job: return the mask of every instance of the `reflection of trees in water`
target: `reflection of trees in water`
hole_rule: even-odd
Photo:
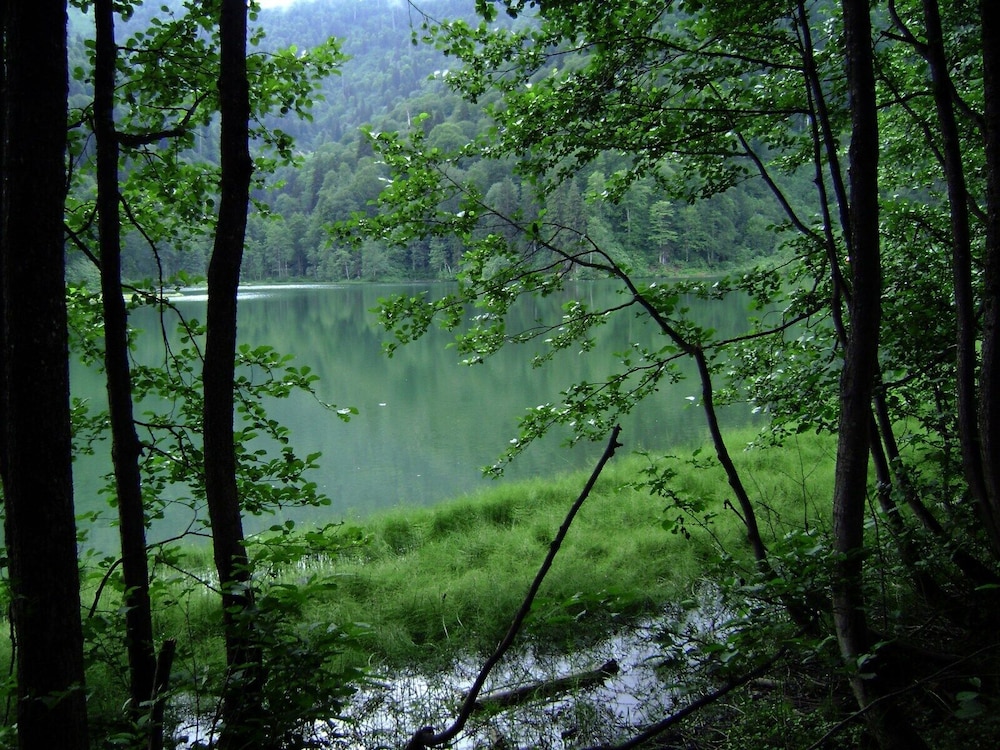
[[[678,684],[685,683],[687,692],[696,686],[688,677],[695,659],[696,644],[722,639],[722,615],[717,598],[706,595],[699,610],[670,612],[660,618],[643,621],[570,652],[544,648],[525,648],[507,658],[487,684],[486,693],[533,683],[549,681],[595,668],[612,658],[620,663],[620,673],[589,689],[524,703],[500,711],[476,713],[453,746],[464,750],[479,747],[583,747],[615,744],[670,713],[678,704]],[[439,729],[450,721],[463,691],[471,684],[481,665],[479,659],[468,657],[440,671],[394,670],[390,677],[374,676],[373,685],[360,690],[346,713],[346,721],[318,729],[319,738],[337,748],[403,747],[416,728],[428,725]],[[669,648],[686,655],[690,662],[675,660],[664,670],[663,632],[677,634]]]
[[[517,434],[517,418],[540,404],[557,403],[561,391],[576,381],[601,379],[622,367],[617,354],[635,340],[653,345],[659,340],[653,328],[634,315],[613,315],[598,329],[596,347],[584,357],[575,350],[560,352],[551,366],[534,369],[528,364],[538,345],[507,347],[477,366],[462,366],[451,344],[451,334],[433,328],[422,340],[398,349],[390,360],[381,351],[387,337],[371,311],[381,298],[397,292],[444,294],[452,285],[387,285],[303,286],[247,289],[240,299],[239,341],[253,346],[268,345],[295,356],[294,365],[310,367],[319,377],[317,398],[361,411],[347,425],[302,393],[269,405],[274,418],[292,428],[291,440],[301,455],[321,450],[320,469],[312,477],[334,501],[333,509],[296,511],[295,520],[322,520],[404,504],[428,504],[466,492],[482,484],[481,467],[492,464]],[[703,416],[685,398],[698,393],[695,381],[668,386],[623,422],[624,449],[661,448],[703,439]],[[608,282],[580,282],[562,296],[522,299],[508,317],[510,332],[561,317],[561,303],[571,295],[594,309],[623,301]],[[508,469],[511,477],[527,477],[586,467],[601,447],[582,444],[571,450],[560,446],[565,434],[554,433],[530,448]],[[738,298],[719,303],[690,302],[720,332],[743,330],[746,318],[745,307]],[[159,322],[150,308],[135,312],[132,325],[148,332],[137,340],[136,360],[151,365],[163,360],[163,347],[157,337]],[[101,378],[73,372],[81,395],[98,403],[104,398]],[[77,464],[79,486],[95,485],[104,463],[85,456]],[[194,294],[176,304],[184,315],[203,320],[204,302]],[[77,496],[84,508],[105,506],[94,491]],[[168,312],[165,325],[173,331],[177,316]],[[746,419],[742,411],[729,415],[734,422]]]

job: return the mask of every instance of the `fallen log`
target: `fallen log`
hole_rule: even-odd
[[[596,669],[563,677],[540,681],[510,689],[495,692],[480,696],[473,706],[473,711],[495,710],[520,704],[532,700],[536,700],[550,697],[574,690],[584,689],[601,683],[619,672],[619,665],[613,658]]]

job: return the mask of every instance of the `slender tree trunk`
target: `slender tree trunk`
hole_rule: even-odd
[[[766,546],[760,533],[753,504],[725,443],[714,402],[714,389],[711,370],[703,349],[699,345],[690,342],[662,316],[656,308],[639,291],[627,274],[619,272],[618,277],[626,286],[663,332],[686,354],[692,358],[697,366],[701,388],[702,408],[711,435],[717,458],[726,473],[728,482],[736,498],[747,533],[748,542],[756,560],[762,569],[769,569]]]
[[[754,506],[725,442],[714,401],[714,389],[711,368],[701,346],[690,342],[662,316],[652,304],[641,295],[627,274],[619,273],[618,278],[622,281],[660,328],[681,349],[694,360],[698,370],[701,387],[702,407],[719,463],[725,472],[739,508],[739,514],[747,533],[747,540],[753,553],[758,568],[766,578],[775,578],[776,574],[768,557],[768,552],[760,531]],[[785,599],[784,604],[789,615],[798,626],[810,630],[815,627],[815,615],[824,608],[819,602],[809,601],[802,603]]]
[[[117,53],[114,36],[114,12],[112,0],[95,0],[96,44],[94,111],[97,154],[97,196],[101,283],[105,339],[105,365],[112,438],[112,456],[116,484],[125,596],[126,643],[130,675],[130,689],[133,717],[138,718],[143,702],[150,700],[154,683],[155,661],[146,548],[145,521],[139,464],[141,447],[134,425],[126,310],[121,283],[120,258],[121,237],[119,211],[118,137],[114,121],[114,96]]]
[[[981,596],[991,599],[995,596],[993,587],[1000,582],[1000,577],[964,547],[965,539],[956,540],[952,534],[947,531],[920,499],[902,464],[901,454],[893,430],[892,422],[884,395],[877,392],[874,398],[875,413],[878,427],[877,434],[884,445],[888,462],[894,469],[895,484],[916,519],[942,543],[950,546],[952,560],[960,571],[977,587],[984,587],[980,592]]]
[[[221,156],[220,211],[208,276],[207,336],[203,376],[204,390],[204,452],[207,499],[213,534],[214,556],[222,591],[229,676],[223,696],[223,730],[218,747],[226,749],[258,746],[252,720],[260,718],[259,692],[262,667],[258,650],[253,645],[250,619],[253,603],[248,557],[245,550],[234,446],[234,386],[237,321],[237,292],[245,237],[252,165],[249,154],[249,91],[246,66],[247,8],[245,0],[222,0],[220,21],[221,61],[219,84],[221,111]]]
[[[748,540],[756,561],[767,570],[771,570],[767,558],[767,549],[760,532],[753,504],[725,443],[714,402],[714,388],[710,369],[703,350],[699,347],[695,347],[692,354],[698,369],[702,390],[702,407],[718,459],[726,474],[730,487],[733,491],[740,509]]]
[[[6,196],[8,185],[6,177],[7,173],[6,158],[8,104],[7,83],[7,0],[0,0],[0,254],[2,251],[6,227],[4,219],[7,202]],[[5,297],[2,264],[2,253],[0,256],[0,483],[6,475],[6,409],[4,405],[7,391],[6,364],[5,301]]]
[[[88,744],[76,535],[72,485],[67,314],[64,283],[63,228],[67,102],[67,8],[65,0],[8,0],[2,5],[6,76],[4,107],[2,242],[0,249],[0,284],[3,288],[2,331],[3,392],[0,396],[5,524],[16,648],[18,746],[24,750],[84,750]]]
[[[937,0],[922,0],[927,39],[925,53],[929,65],[942,145],[951,221],[952,266],[957,325],[957,381],[958,425],[965,477],[995,555],[1000,556],[1000,521],[987,484],[978,419],[977,374],[977,338],[976,303],[973,292],[971,242],[968,211],[968,195],[962,161],[961,146],[952,100],[952,88],[943,42],[943,31]]]
[[[994,521],[1000,520],[1000,4],[994,0],[980,0],[980,12],[982,28],[985,158],[987,218],[984,260],[984,303],[982,357],[980,380],[980,409],[979,416],[980,434],[986,485]],[[994,547],[994,554],[1000,557],[1000,548]]]
[[[832,125],[823,84],[818,72],[808,14],[804,0],[798,0],[795,12],[802,40],[803,72],[807,89],[814,104],[815,111],[813,119],[822,138],[815,144],[818,156],[820,150],[824,151],[829,165],[828,169],[841,225],[848,240],[846,249],[849,258],[851,250],[847,227],[850,221],[848,196],[840,161],[840,141]],[[843,277],[840,260],[836,255],[834,243],[828,242],[827,249],[831,264],[831,271],[838,297],[835,301],[839,312],[839,294],[849,299],[850,291]],[[829,218],[822,173],[822,159],[816,158],[817,181],[823,201],[824,222],[827,236],[832,232],[832,223]]]
[[[871,653],[873,645],[868,628],[863,584],[864,530],[872,399],[876,374],[881,310],[881,269],[879,236],[878,173],[879,148],[869,0],[842,0],[844,19],[848,88],[852,119],[850,150],[850,216],[852,293],[849,309],[850,324],[840,385],[840,416],[833,507],[834,544],[837,555],[832,598],[834,619],[840,650],[849,668],[855,671],[850,681],[859,706],[866,709],[866,719],[881,748],[897,750],[912,750],[926,746],[888,700],[876,702],[884,695],[882,660],[873,653],[859,670],[858,661]],[[874,673],[874,678],[861,677],[862,672]]]

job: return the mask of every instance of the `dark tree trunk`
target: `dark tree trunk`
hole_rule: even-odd
[[[984,263],[984,305],[979,424],[986,486],[993,518],[996,524],[1000,518],[1000,5],[994,0],[981,0],[980,5],[982,28],[985,154],[986,158],[986,194],[987,212]],[[994,554],[1000,557],[1000,548],[994,547]]]
[[[237,322],[237,293],[245,236],[252,166],[249,154],[249,93],[246,64],[247,8],[243,0],[222,0],[220,21],[221,61],[219,84],[221,108],[221,156],[220,211],[208,276],[207,336],[204,367],[204,451],[207,499],[213,534],[214,555],[223,594],[227,660],[230,675],[223,696],[223,731],[220,741],[221,748],[241,748],[255,745],[253,719],[259,718],[259,684],[262,668],[258,651],[254,648],[248,618],[254,602],[244,541],[234,446],[234,383]]]
[[[114,12],[112,0],[95,0],[96,44],[94,111],[97,154],[97,197],[102,299],[104,317],[105,363],[112,442],[112,454],[116,485],[125,597],[126,643],[130,674],[130,690],[133,716],[138,717],[143,702],[150,700],[154,682],[155,662],[146,550],[145,521],[139,465],[141,446],[134,426],[126,308],[121,285],[120,256],[121,238],[119,208],[118,138],[114,121],[114,98],[117,52],[114,36]]]
[[[72,487],[67,318],[64,283],[63,229],[67,104],[67,8],[65,0],[8,0],[3,5],[3,31],[5,39],[6,91],[4,101],[2,240],[0,244],[0,278],[3,289],[2,330],[3,392],[0,396],[2,414],[5,523],[16,647],[18,744],[25,750],[84,750],[88,744],[75,522]]]
[[[771,570],[767,558],[767,549],[760,532],[753,504],[725,443],[714,402],[714,388],[710,368],[702,348],[693,348],[692,354],[697,366],[701,383],[702,407],[710,433],[716,456],[725,472],[730,486],[736,498],[747,534],[747,539],[753,552],[755,560],[766,570]]]
[[[847,78],[852,121],[850,149],[850,227],[852,294],[849,308],[850,324],[840,384],[840,416],[833,507],[834,546],[837,554],[832,599],[835,625],[840,649],[849,668],[857,670],[851,680],[853,691],[881,748],[911,750],[925,746],[888,700],[877,701],[883,696],[881,659],[873,655],[862,670],[856,669],[858,659],[870,653],[873,645],[868,628],[863,584],[864,532],[872,399],[876,374],[881,310],[881,268],[879,235],[878,172],[879,148],[869,0],[843,0]],[[862,679],[861,672],[874,672],[874,679]]]
[[[958,424],[965,477],[995,554],[1000,556],[1000,518],[997,517],[986,480],[978,418],[978,401],[976,380],[977,362],[977,338],[976,303],[973,292],[971,242],[968,212],[968,195],[962,161],[961,146],[952,100],[952,87],[944,48],[942,24],[937,0],[923,0],[924,20],[926,31],[925,55],[929,65],[941,139],[951,221],[952,266],[957,328],[957,380]]]
[[[850,227],[852,254],[853,290],[850,308],[850,325],[840,386],[840,420],[833,508],[835,543],[840,559],[834,588],[833,603],[838,636],[843,654],[849,660],[867,652],[869,644],[862,592],[863,529],[869,449],[868,428],[880,324],[880,267],[878,231],[877,178],[878,150],[868,6],[863,0],[843,0],[846,50],[853,123],[850,153]],[[859,701],[864,705],[869,702],[859,694]]]

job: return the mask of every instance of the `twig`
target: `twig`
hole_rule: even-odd
[[[477,699],[489,674],[511,646],[529,612],[534,599],[558,552],[577,513],[593,488],[604,467],[621,445],[617,440],[622,428],[617,424],[613,429],[607,445],[584,488],[568,512],[562,525],[550,545],[549,550],[505,636],[495,651],[485,663],[471,688],[466,694],[458,715],[451,726],[442,732],[435,735],[433,727],[425,727],[415,732],[405,750],[423,750],[428,747],[442,745],[450,741],[462,730],[475,709]]]
[[[689,715],[718,700],[730,692],[744,685],[768,671],[775,664],[785,655],[787,649],[783,648],[757,667],[736,679],[729,682],[660,721],[650,726],[626,742],[616,746],[597,746],[585,750],[629,750],[644,743],[660,734]]]

